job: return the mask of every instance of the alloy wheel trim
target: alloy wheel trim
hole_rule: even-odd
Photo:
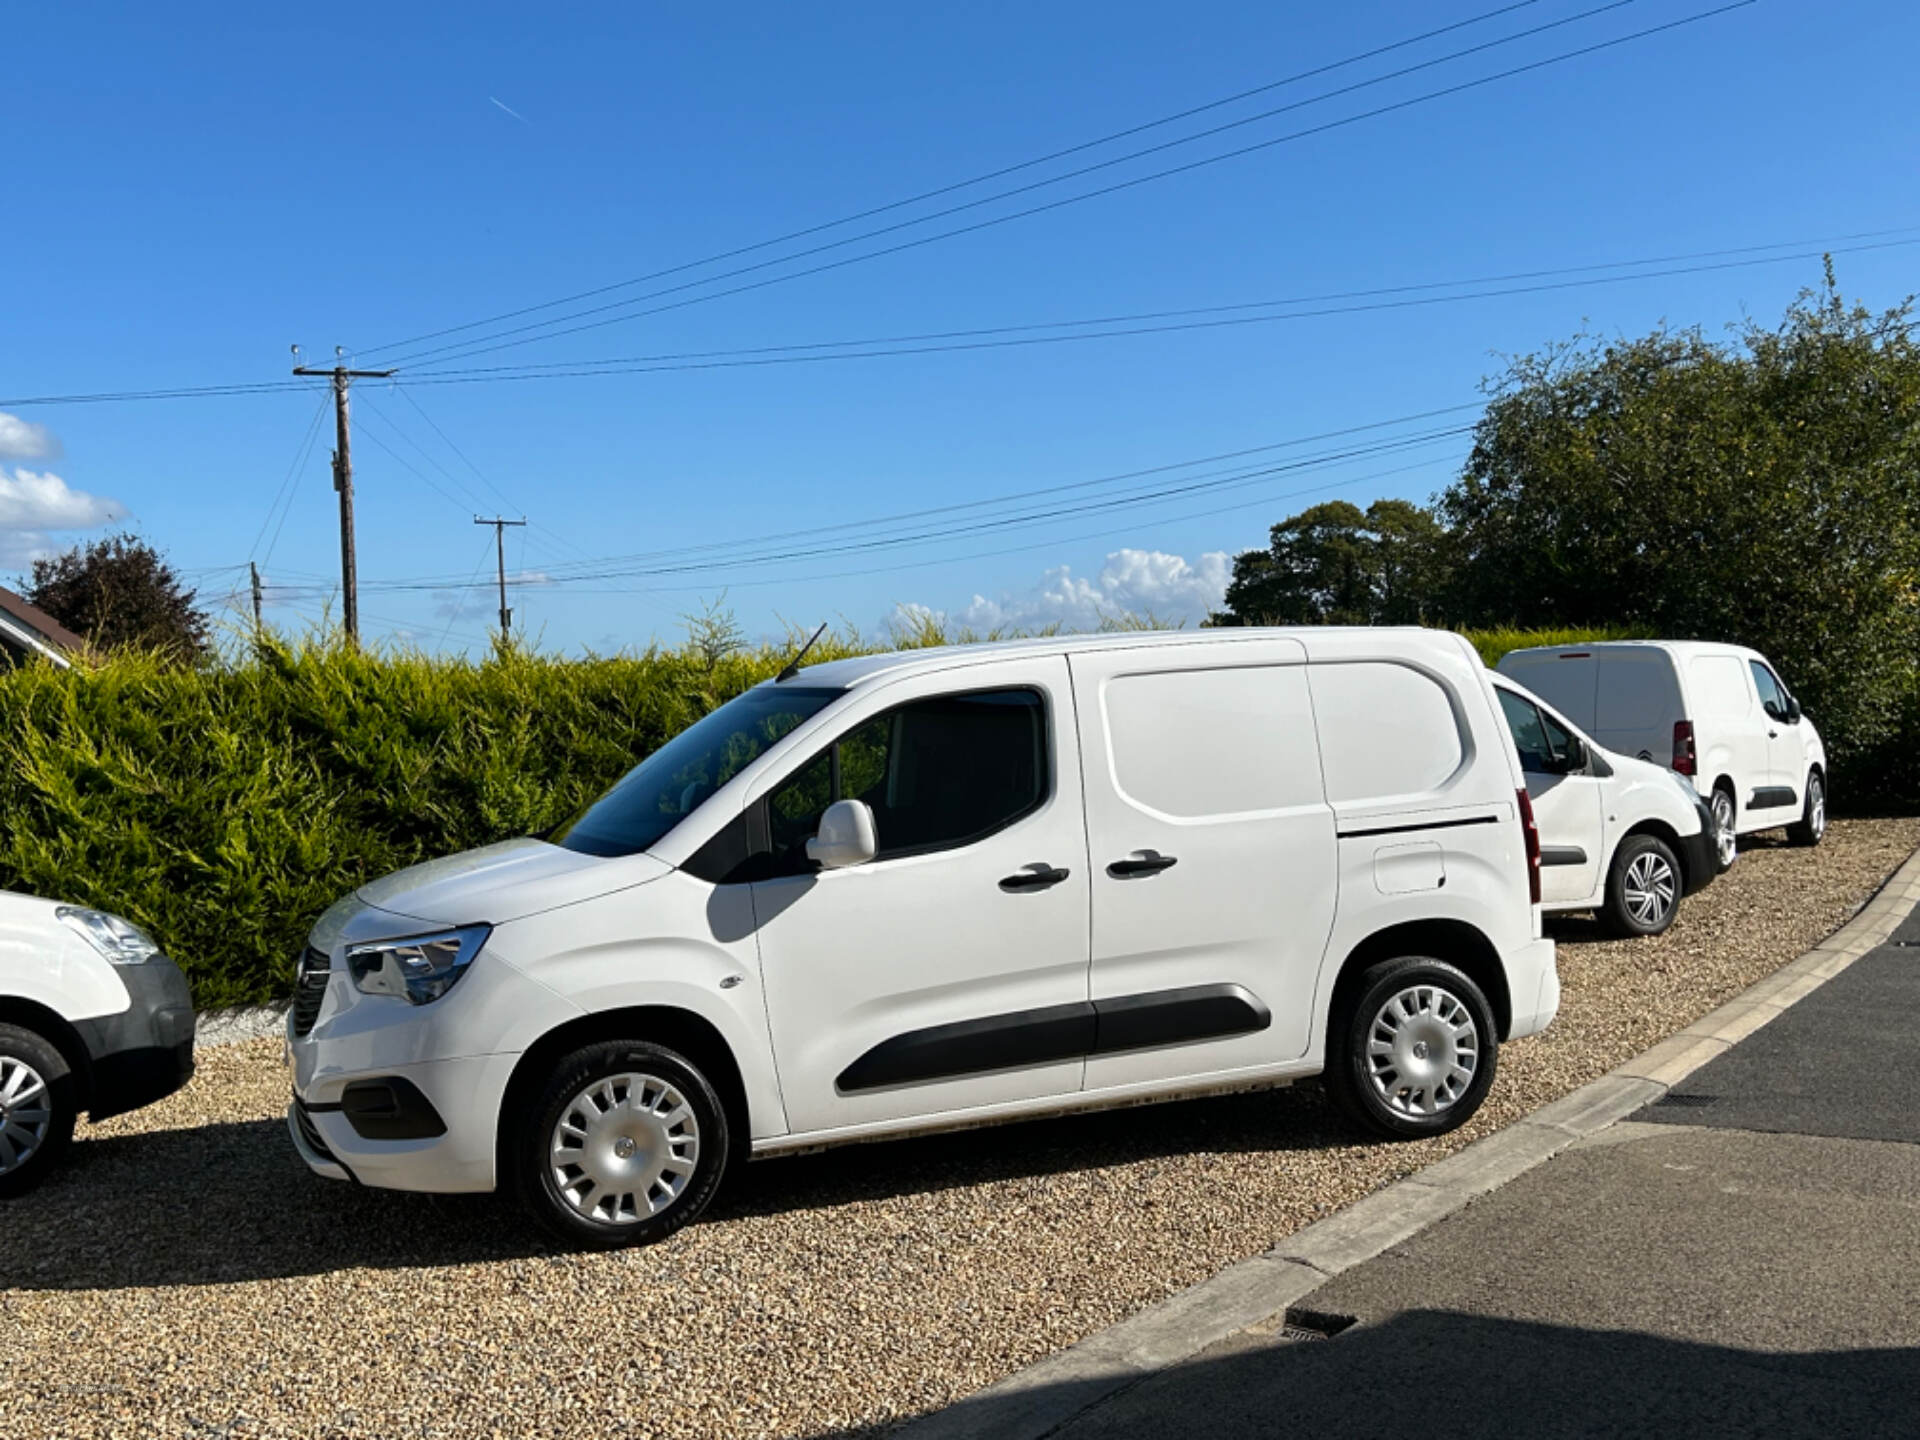
[[[1397,1116],[1428,1120],[1444,1114],[1460,1102],[1478,1074],[1481,1036],[1472,1011],[1461,998],[1439,984],[1421,983],[1398,990],[1378,1007],[1368,1027],[1365,1055],[1367,1077],[1376,1098]]]
[[[1672,865],[1656,850],[1645,850],[1632,859],[1623,878],[1623,898],[1628,911],[1638,925],[1651,927],[1664,921],[1677,901],[1678,885]]]
[[[0,1175],[11,1173],[25,1165],[44,1144],[52,1126],[53,1118],[50,1092],[45,1078],[27,1062],[14,1055],[0,1055]]]
[[[701,1145],[700,1123],[681,1089],[663,1078],[640,1070],[601,1076],[582,1087],[559,1114],[549,1134],[547,1158],[553,1189],[563,1203],[584,1219],[617,1227],[637,1224],[663,1212],[680,1198],[698,1170]]]
[[[1732,800],[1724,790],[1716,790],[1710,809],[1717,828],[1715,843],[1719,864],[1723,870],[1731,865],[1737,853],[1737,839],[1734,829],[1734,817]]]

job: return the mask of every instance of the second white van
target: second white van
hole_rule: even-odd
[[[1541,932],[1539,847],[1524,777],[1488,671],[1461,636],[1423,630],[1236,630],[1079,637],[886,654],[831,662],[757,685],[672,739],[549,839],[518,839],[412,868],[366,885],[321,916],[300,963],[288,1034],[291,1143],[319,1175],[431,1193],[513,1188],[540,1221],[581,1244],[657,1240],[700,1213],[732,1161],[853,1141],[1317,1076],[1349,1117],[1385,1137],[1430,1137],[1465,1122],[1489,1092],[1501,1043],[1545,1028],[1560,1002],[1553,943]]]
[[[1663,764],[1689,779],[1712,809],[1724,849],[1722,864],[1731,863],[1737,836],[1784,826],[1795,844],[1818,845],[1827,826],[1828,784],[1827,759],[1819,733],[1765,656],[1748,648],[1703,642],[1637,641],[1514,650],[1499,660],[1497,669],[1538,694],[1609,750]]]

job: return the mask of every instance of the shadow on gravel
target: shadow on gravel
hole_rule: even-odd
[[[1415,1310],[1323,1340],[1257,1341],[1179,1365],[1100,1403],[1107,1381],[1066,1381],[1040,1390],[972,1397],[940,1416],[953,1434],[986,1436],[1033,1429],[1028,1417],[1092,1407],[1048,1433],[1060,1440],[1102,1440],[1106,1437],[1193,1435],[1240,1440],[1284,1434],[1321,1437],[1440,1434],[1450,1437],[1574,1436],[1805,1437],[1911,1434],[1911,1382],[1920,1369],[1920,1349],[1894,1349],[1793,1353],[1755,1352],[1656,1336]],[[844,1438],[878,1432],[856,1429],[816,1433]]]
[[[0,1209],[0,1289],[59,1290],[218,1284],[364,1268],[438,1267],[563,1253],[512,1203],[490,1196],[431,1196],[371,1190],[312,1176],[294,1154],[281,1119],[96,1139],[80,1132],[65,1164],[39,1188]],[[1129,1163],[1194,1151],[1280,1153],[1365,1143],[1341,1125],[1314,1085],[839,1148],[819,1154],[738,1166],[703,1224]]]

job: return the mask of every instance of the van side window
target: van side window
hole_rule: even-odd
[[[1553,751],[1549,741],[1542,714],[1532,703],[1501,687],[1495,687],[1504,714],[1518,751],[1523,771],[1538,774],[1552,773],[1555,768]]]
[[[1785,722],[1789,716],[1784,690],[1767,666],[1757,661],[1750,661],[1750,667],[1757,692],[1764,710],[1771,719]]]
[[[860,799],[874,811],[879,860],[961,846],[980,840],[1040,807],[1049,790],[1046,713],[1042,696],[1030,689],[1013,689],[936,697],[907,704],[863,722],[807,764],[768,797],[768,828],[774,874],[808,873],[805,848],[828,804],[837,799]]]

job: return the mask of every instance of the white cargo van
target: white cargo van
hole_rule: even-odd
[[[1731,861],[1735,836],[1786,825],[1795,844],[1817,845],[1827,824],[1827,762],[1820,736],[1765,656],[1748,648],[1702,642],[1637,641],[1515,650],[1500,659],[1498,669],[1540,695],[1608,749],[1666,765],[1689,780],[1710,804],[1723,837],[1724,861]]]
[[[186,977],[143,930],[114,914],[0,890],[0,1197],[18,1194],[40,1182],[68,1144],[78,1115],[84,1110],[95,1122],[151,1103],[180,1088],[192,1075],[195,1018]]]
[[[1559,1005],[1553,945],[1540,931],[1538,846],[1523,776],[1487,670],[1462,637],[1425,630],[1232,630],[1080,637],[886,654],[827,663],[752,688],[667,743],[548,840],[520,839],[411,868],[364,886],[320,918],[301,961],[288,1033],[291,1143],[319,1175],[420,1192],[516,1189],[540,1221],[589,1245],[656,1240],[700,1212],[732,1158],[1324,1075],[1343,1110],[1379,1134],[1419,1138],[1459,1126],[1487,1095],[1500,1042],[1544,1029]]]
[[[1666,931],[1676,916],[1681,899],[1705,887],[1724,870],[1716,843],[1719,831],[1708,805],[1687,780],[1662,766],[1614,753],[1595,743],[1539,697],[1507,676],[1497,675],[1494,684],[1518,751],[1540,833],[1543,908],[1549,911],[1595,911],[1612,930],[1624,936],[1652,936]]]

